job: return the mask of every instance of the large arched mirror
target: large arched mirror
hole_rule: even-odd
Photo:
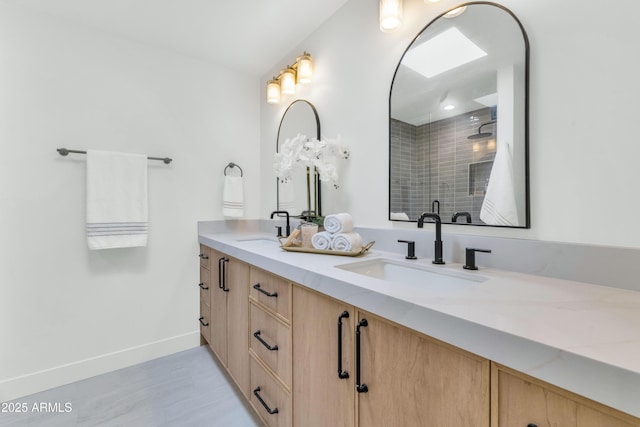
[[[529,228],[528,125],[528,93],[529,47],[527,36],[518,19],[507,8],[488,2],[475,2],[465,4],[436,18],[420,32],[406,50],[396,70],[390,91],[390,126],[389,220],[416,221],[422,212],[437,212],[443,223],[501,226]]]
[[[321,216],[321,198],[319,177],[316,171],[306,168],[295,172],[291,179],[284,182],[277,180],[277,210],[287,210],[291,216],[297,216],[308,217]],[[320,140],[321,136],[320,129],[320,123],[317,111],[313,104],[305,100],[300,99],[291,103],[284,113],[278,130],[276,152],[279,152],[280,146],[288,139],[294,138],[299,134]]]

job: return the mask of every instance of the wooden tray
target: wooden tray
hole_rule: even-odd
[[[292,246],[280,246],[280,248],[286,251],[293,252],[301,252],[306,253],[321,254],[343,256],[357,257],[362,255],[370,249],[374,245],[375,241],[372,241],[367,244],[363,246],[359,251],[351,251],[349,252],[345,251],[327,250],[323,250],[312,248],[307,248]]]

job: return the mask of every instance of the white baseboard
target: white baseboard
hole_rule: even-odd
[[[99,356],[9,379],[0,381],[0,401],[5,402],[45,390],[88,378],[105,373],[199,346],[200,342],[200,330],[193,332]]]

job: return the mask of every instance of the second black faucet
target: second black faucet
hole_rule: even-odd
[[[423,228],[424,220],[428,218],[435,221],[436,233],[434,245],[434,250],[435,254],[434,257],[433,264],[446,264],[443,260],[443,245],[441,237],[441,219],[439,215],[435,213],[425,212],[419,217],[417,225],[418,228]]]

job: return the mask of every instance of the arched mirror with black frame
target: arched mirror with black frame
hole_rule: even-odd
[[[277,210],[287,210],[292,217],[310,218],[321,216],[321,190],[319,176],[317,171],[307,167],[302,170],[295,171],[290,179],[285,182],[277,178]],[[307,100],[299,99],[292,102],[284,112],[278,129],[276,151],[280,153],[280,147],[286,140],[294,138],[300,134],[312,139],[313,138],[321,139],[320,120],[315,106]]]
[[[529,42],[523,26],[511,11],[500,5],[488,2],[469,2],[442,14],[428,24],[415,38],[404,53],[396,69],[391,86],[389,102],[389,220],[416,221],[423,212],[437,212],[443,223],[524,228],[530,228],[528,141]]]

